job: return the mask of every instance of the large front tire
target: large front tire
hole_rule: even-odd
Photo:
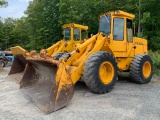
[[[84,67],[83,76],[84,81],[89,89],[96,93],[104,93],[108,92],[112,89],[116,82],[118,77],[118,72],[117,63],[115,59],[112,54],[109,53],[104,51],[100,51],[91,55],[86,62]]]
[[[130,76],[132,80],[133,81],[140,84],[145,84],[149,82],[150,82],[151,79],[153,74],[153,63],[151,58],[149,58],[151,57],[145,54],[141,54],[143,55],[138,55],[134,57],[130,65]]]

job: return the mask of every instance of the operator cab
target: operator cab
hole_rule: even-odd
[[[129,44],[132,43],[133,43],[133,22],[132,22],[135,16],[126,12],[124,12],[120,10],[115,10],[117,11],[112,11],[104,13],[99,16],[99,32],[103,33],[103,37],[105,37],[107,34],[109,40],[109,44],[108,44],[110,48],[111,48],[113,52],[124,52],[123,54],[125,57],[126,53],[125,53],[129,47]]]
[[[88,34],[87,29],[88,31],[88,26],[78,25],[80,24],[69,23],[71,24],[66,24],[62,26],[63,30],[64,39],[63,37],[63,39],[67,41],[71,40],[74,41],[82,42],[86,39],[88,39]]]
[[[126,12],[124,12],[120,10],[115,10],[117,11],[111,11],[100,15],[99,20],[99,32],[103,32],[104,35],[108,34],[109,36],[110,34],[110,38],[114,40],[121,41],[126,40],[126,39],[131,42],[132,40],[133,42],[133,22],[132,22],[135,17],[135,16]],[[125,32],[126,30],[127,32],[127,33]]]
[[[63,40],[64,42],[64,46],[62,50],[64,52],[69,52],[73,51],[76,47],[78,45],[84,42],[84,40],[88,39],[88,34],[87,29],[88,31],[88,26],[78,25],[80,24],[68,23],[70,24],[66,24],[62,26],[63,30],[63,34],[64,36]]]

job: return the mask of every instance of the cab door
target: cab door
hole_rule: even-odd
[[[116,17],[114,18],[113,19],[113,41],[112,48],[113,52],[125,52],[126,50],[126,45],[125,32],[126,28],[125,30],[125,26],[124,22],[125,24],[125,19],[124,18],[120,18]]]

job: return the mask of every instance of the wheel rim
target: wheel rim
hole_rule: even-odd
[[[114,70],[113,65],[109,62],[103,62],[100,67],[99,72],[100,79],[102,83],[107,84],[108,84],[112,81],[114,74]]]
[[[146,79],[147,78],[150,76],[151,72],[151,65],[149,61],[146,61],[143,66],[143,70],[142,73],[143,71],[143,75]]]

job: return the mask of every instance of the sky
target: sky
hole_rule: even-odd
[[[19,18],[23,16],[24,16],[24,12],[27,8],[29,4],[29,1],[32,1],[30,0],[7,0],[8,4],[9,5],[5,8],[1,8],[0,6],[0,16],[3,18],[11,17],[12,18]]]

